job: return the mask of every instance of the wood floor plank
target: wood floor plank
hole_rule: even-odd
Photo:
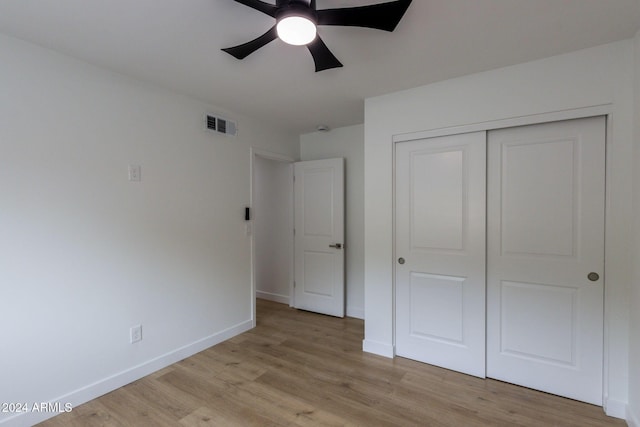
[[[189,399],[183,394],[175,393],[175,389],[158,380],[161,376],[154,378],[145,378],[128,385],[127,390],[136,400],[138,404],[148,407],[147,411],[155,411],[164,413],[173,420],[181,419],[194,411],[198,408],[198,404]],[[164,372],[167,374],[174,371],[175,370]]]
[[[402,358],[389,359],[362,352],[363,321],[349,318],[341,319],[296,310],[274,302],[257,300],[257,327],[115,391],[42,423],[43,427],[76,426],[158,426],[198,427],[205,426],[534,426],[624,426],[626,422],[605,416],[603,408],[492,380],[473,377]]]

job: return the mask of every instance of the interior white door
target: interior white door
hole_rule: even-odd
[[[485,376],[485,291],[486,139],[485,131],[399,143],[396,146],[396,217],[396,354],[405,357],[481,377]]]
[[[323,160],[298,162],[294,166],[295,253],[294,268],[294,307],[301,309],[340,317],[344,317],[344,178],[344,160],[340,158]]]
[[[605,200],[605,118],[598,117],[491,131],[488,138],[488,225],[487,376],[602,406],[603,331],[604,204]]]

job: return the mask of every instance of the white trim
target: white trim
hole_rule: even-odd
[[[389,358],[394,358],[395,354],[395,350],[392,344],[365,339],[363,342],[363,351],[366,352]]]
[[[633,412],[631,405],[627,405],[626,410],[626,421],[629,427],[640,427],[640,414],[636,413]]]
[[[628,412],[627,403],[619,400],[605,398],[603,407],[605,412],[607,416],[623,419],[625,419]]]
[[[224,341],[249,330],[253,328],[251,320],[247,320],[224,330],[206,337],[130,368],[66,394],[49,400],[51,402],[71,403],[74,408],[80,405],[133,382],[148,375]],[[0,421],[0,425],[4,427],[22,427],[36,424],[59,414],[56,413],[28,412]]]
[[[391,203],[392,215],[392,223],[391,227],[392,239],[392,257],[391,261],[392,281],[392,293],[391,297],[392,301],[392,318],[391,322],[392,328],[392,344],[394,348],[394,358],[395,356],[395,347],[397,343],[397,337],[396,328],[397,323],[396,318],[397,313],[396,300],[396,272],[397,266],[396,261],[398,257],[396,245],[396,238],[397,234],[396,229],[396,209],[397,205],[396,198],[397,193],[396,188],[397,183],[396,176],[397,171],[396,164],[396,143],[393,138],[391,142],[391,150],[392,154],[391,159],[392,165],[391,169],[392,175],[391,179],[392,187],[392,199]]]
[[[607,414],[609,406],[615,408],[614,400],[609,399],[610,390],[609,372],[610,374],[610,339],[611,335],[609,329],[611,314],[610,302],[614,299],[609,295],[612,291],[608,283],[607,274],[609,262],[609,240],[612,235],[610,217],[611,195],[613,192],[611,186],[613,181],[612,178],[613,165],[612,167],[613,155],[612,145],[613,137],[612,132],[613,128],[612,123],[612,116],[610,114],[606,116],[605,169],[605,199],[604,262],[603,270],[604,274],[603,315],[603,391],[603,408]]]
[[[510,118],[450,127],[438,128],[423,131],[399,134],[393,135],[392,143],[404,142],[421,139],[460,134],[481,131],[487,131],[519,126],[558,121],[598,116],[609,116],[612,112],[612,104],[604,104],[589,107],[551,112]]]
[[[276,294],[262,291],[257,291],[256,289],[256,298],[258,298],[275,302],[284,304],[289,305],[290,300],[289,296],[285,295]]]
[[[295,228],[294,183],[295,178],[294,171],[294,166],[295,162],[291,162],[289,167],[290,169],[290,180],[289,178],[290,186],[290,214],[289,223],[291,227],[291,249],[290,253],[289,292],[290,296],[289,301],[289,306],[293,308],[295,305],[295,236],[294,232]]]
[[[363,308],[351,307],[347,306],[346,311],[346,316],[349,317],[360,319],[364,320],[364,310]]]
[[[251,147],[250,151],[251,151],[252,156],[258,156],[265,159],[283,162],[287,162],[291,163],[296,161],[292,157],[278,153],[272,152],[262,149],[254,147]]]

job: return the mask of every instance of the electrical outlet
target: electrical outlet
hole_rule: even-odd
[[[142,340],[142,325],[135,325],[137,326],[132,326],[130,329],[130,343],[132,344],[138,342]]]

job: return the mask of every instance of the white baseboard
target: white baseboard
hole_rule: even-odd
[[[364,309],[362,308],[351,307],[347,306],[346,313],[347,316],[350,317],[364,320]]]
[[[262,299],[276,302],[289,305],[290,301],[290,300],[289,296],[260,291],[256,291],[256,297]]]
[[[59,402],[63,405],[68,402],[74,407],[78,406],[155,372],[168,366],[251,329],[252,329],[252,320],[248,320],[239,324],[184,346],[111,376],[98,381],[59,397],[50,400],[50,402]],[[59,414],[58,413],[42,412],[26,412],[0,421],[1,427],[27,427],[43,421]]]
[[[626,421],[629,427],[640,427],[640,413],[636,411],[636,412],[633,411],[630,405],[627,405],[627,408]]]
[[[393,358],[395,354],[394,346],[388,343],[379,342],[365,339],[363,342],[363,351],[366,352],[371,353],[389,358]]]
[[[606,415],[617,418],[623,419],[627,418],[627,402],[617,400],[613,399],[605,398],[604,406]]]

